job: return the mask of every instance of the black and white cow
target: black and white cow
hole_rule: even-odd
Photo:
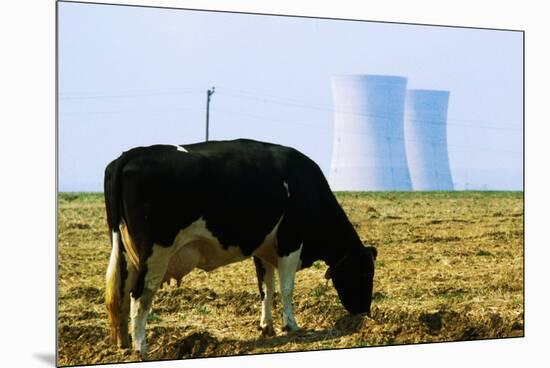
[[[305,155],[292,148],[249,140],[230,141],[213,141],[182,146],[158,145],[130,149],[106,167],[104,184],[107,218],[112,241],[112,250],[106,276],[106,301],[113,340],[121,347],[129,347],[128,316],[131,316],[131,332],[134,349],[146,358],[145,324],[154,294],[163,282],[173,279],[180,280],[196,267],[209,271],[230,263],[254,257],[262,300],[261,328],[264,335],[274,334],[271,312],[275,269],[278,273],[283,309],[283,330],[293,331],[298,329],[292,309],[292,292],[296,270],[311,266],[316,259],[328,263],[331,277],[343,306],[352,314],[370,312],[376,248],[363,246],[356,232],[332,193],[319,167]]]

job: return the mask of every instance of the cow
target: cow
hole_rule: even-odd
[[[178,284],[183,277],[195,268],[210,271],[222,266],[253,257],[262,301],[260,328],[264,336],[274,335],[271,307],[275,287],[274,276],[278,273],[283,311],[282,330],[295,331],[299,329],[294,316],[292,298],[295,273],[320,259],[329,266],[326,276],[331,278],[342,305],[352,314],[370,313],[376,247],[365,247],[331,190],[321,170],[315,162],[295,149],[279,145],[244,139],[228,141],[213,141],[183,145],[159,145],[132,148],[106,166],[104,185],[106,212],[112,248],[106,275],[106,301],[112,340],[122,348],[129,348],[131,331],[133,349],[145,360],[147,353],[145,326],[155,293],[163,283],[176,279]]]

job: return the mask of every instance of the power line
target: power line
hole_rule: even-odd
[[[186,90],[167,91],[151,92],[86,92],[82,92],[64,93],[59,95],[60,99],[65,100],[76,100],[97,99],[120,98],[144,97],[157,96],[177,95],[192,94],[197,94],[202,92],[201,90],[193,89]]]
[[[243,97],[270,103],[321,110],[334,113],[347,113],[356,115],[390,119],[395,117],[377,115],[373,114],[366,114],[359,112],[344,111],[334,109],[328,105],[309,103],[296,103],[298,100],[270,95],[264,95],[265,97],[246,92],[221,88],[223,95],[234,95],[238,97]],[[109,98],[151,96],[192,94],[199,93],[199,90],[191,89],[181,89],[177,90],[142,93],[123,93],[120,91],[116,94],[100,94],[101,92],[76,92],[72,94],[64,94],[66,99]],[[62,112],[62,115],[97,114],[154,113],[160,112],[201,110],[203,108],[195,107],[189,107],[187,108],[155,109],[149,110],[107,111],[98,111]],[[273,119],[265,116],[218,108],[215,110],[233,114],[274,122],[280,124],[287,124],[308,126],[318,129],[332,129],[333,125],[322,126],[318,124],[280,120]],[[446,140],[440,140],[438,141],[430,140],[431,144],[443,145],[446,141],[446,147],[495,151],[516,154],[523,154],[517,151],[467,145],[458,145],[450,143]],[[205,135],[207,141],[209,138],[209,126],[210,100],[215,90],[215,86],[207,91],[206,114],[206,130]],[[382,138],[424,143],[427,140],[417,140],[410,138],[405,138],[400,136],[376,135]],[[517,130],[503,127],[483,125],[451,124],[446,125],[458,125],[482,128],[510,130]],[[355,135],[370,135],[364,132],[349,131]],[[440,122],[433,122],[420,120],[422,123],[442,125]]]
[[[502,152],[519,155],[524,153],[518,151],[489,147],[484,147],[469,145],[460,145],[451,143],[442,139],[436,140],[432,139],[428,140],[420,140],[412,138],[406,138],[403,136],[399,136],[384,134],[377,134],[376,136],[383,139],[400,140],[405,142],[424,143],[429,142],[427,143],[438,145],[445,145],[452,148],[482,150],[489,151]],[[260,115],[225,109],[215,108],[216,111],[267,121],[279,124],[298,125],[308,126],[317,129],[333,130],[333,125],[317,125],[309,123],[298,122],[294,122],[269,118]],[[340,129],[340,132],[347,132],[354,135],[368,136],[372,137],[373,135],[366,132],[360,132],[350,129]]]
[[[203,110],[203,107],[187,107],[185,108],[172,108],[150,109],[133,109],[123,110],[101,111],[60,111],[60,115],[67,116],[74,116],[91,114],[92,115],[97,114],[104,115],[114,114],[112,115],[121,114],[149,113],[160,113],[179,112],[184,111]]]
[[[391,115],[371,114],[367,114],[352,110],[335,109],[332,105],[308,102],[287,98],[270,95],[255,94],[242,91],[220,88],[221,93],[235,97],[239,97],[256,100],[262,102],[316,110],[325,111],[335,113],[343,113],[355,115],[389,119],[396,117]],[[447,122],[446,126],[459,126],[477,128],[482,128],[502,130],[512,130],[516,131],[522,129],[516,127],[512,124],[499,124],[501,125],[486,124],[486,122],[478,120],[464,119],[447,118]],[[440,121],[421,119],[411,119],[414,121],[441,126],[442,125]],[[454,121],[459,122],[464,122],[462,123],[451,123]]]
[[[335,113],[353,114],[353,115],[387,119],[395,118],[395,116],[376,114],[366,114],[361,112],[350,110],[336,109],[331,105],[307,101],[272,95],[225,88],[217,88],[222,94],[230,96],[240,98],[252,99],[261,102],[321,111]],[[61,100],[72,100],[95,99],[143,97],[158,96],[179,95],[204,93],[203,90],[193,89],[179,89],[175,90],[170,90],[146,92],[123,91],[113,92],[76,92],[60,94]],[[480,129],[486,129],[516,131],[523,130],[511,124],[498,124],[500,125],[488,124],[484,121],[468,119],[457,119],[450,117],[445,125],[449,127],[457,126]],[[421,119],[411,119],[414,121],[424,124],[431,124],[437,126],[442,126],[440,121]]]

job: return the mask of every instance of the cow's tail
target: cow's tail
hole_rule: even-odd
[[[119,181],[121,162],[121,157],[111,163],[106,169],[105,174],[104,188],[107,222],[109,227],[112,247],[109,262],[106,273],[106,285],[105,300],[110,323],[111,337],[114,344],[125,345],[124,331],[122,331],[127,316],[122,316],[122,304],[124,285],[124,281],[122,273],[125,271],[125,264],[123,252],[123,242],[121,238],[119,225],[122,220],[121,215],[121,192]]]
[[[122,312],[122,294],[121,261],[120,234],[114,231],[111,234],[112,244],[112,248],[109,263],[106,274],[106,288],[105,299],[110,325],[112,342],[115,344],[123,342],[118,341],[121,334],[120,328],[121,326]]]

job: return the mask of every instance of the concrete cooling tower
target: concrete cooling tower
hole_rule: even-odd
[[[364,190],[379,191],[404,191],[412,189],[405,152],[403,120],[407,78],[403,77],[371,75],[347,75],[331,77],[334,106],[334,117],[335,121],[333,143],[333,153],[329,178],[332,190],[360,191]]]
[[[408,90],[406,98],[405,119],[405,137],[408,163],[413,189],[421,191],[444,190],[453,190],[453,183],[450,170],[447,146],[447,113],[449,97],[449,91],[423,90]]]

